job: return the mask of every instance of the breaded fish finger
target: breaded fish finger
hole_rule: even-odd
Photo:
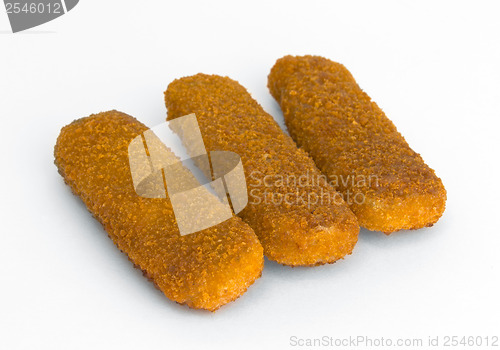
[[[277,61],[269,74],[268,85],[271,93],[281,106],[286,124],[293,139],[310,154],[321,171],[327,176],[330,183],[340,192],[358,219],[360,225],[370,230],[382,231],[388,234],[403,229],[416,229],[433,225],[441,216],[445,209],[446,193],[444,186],[433,170],[426,165],[420,155],[414,152],[384,113],[357,84],[348,70],[342,65],[318,56],[285,56]]]
[[[210,151],[219,150],[236,152],[241,158],[245,173],[249,197],[248,205],[238,215],[254,229],[264,248],[264,253],[268,258],[284,265],[297,266],[315,265],[334,262],[351,252],[357,241],[359,227],[355,217],[337,193],[326,181],[314,164],[304,151],[298,149],[291,138],[285,135],[273,118],[268,114],[261,107],[240,84],[230,78],[213,75],[198,74],[173,81],[165,92],[165,98],[169,120],[191,113],[196,114],[206,147]]]
[[[133,139],[148,129],[132,117],[118,111],[109,111],[77,120],[62,129],[55,147],[55,162],[61,175],[74,193],[81,198],[89,210],[102,225],[119,249],[171,300],[196,308],[214,311],[223,305],[238,298],[261,274],[263,266],[263,250],[253,230],[239,218],[235,217],[210,228],[187,235],[180,236],[172,206],[168,198],[144,198],[136,194],[129,165],[128,146]]]

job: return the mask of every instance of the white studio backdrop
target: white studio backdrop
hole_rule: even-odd
[[[301,348],[293,339],[365,337],[399,339],[424,339],[451,336],[499,336],[500,314],[500,259],[498,170],[500,99],[500,4],[494,1],[377,1],[260,1],[244,2],[226,1],[194,2],[82,0],[70,13],[38,27],[12,35],[6,13],[0,6],[0,55],[1,179],[0,334],[0,349],[235,349],[278,349]],[[345,64],[361,86],[393,121],[409,143],[441,177],[448,192],[447,210],[441,220],[432,228],[390,235],[362,230],[354,254],[332,265],[310,268],[287,268],[266,260],[262,276],[241,298],[213,313],[192,310],[168,300],[119,252],[97,222],[63,182],[53,163],[53,148],[60,128],[78,118],[114,108],[132,115],[150,127],[163,123],[166,113],[162,93],[173,79],[202,72],[226,75],[239,81],[284,128],[281,111],[266,89],[267,76],[275,60],[287,54],[317,54]]]

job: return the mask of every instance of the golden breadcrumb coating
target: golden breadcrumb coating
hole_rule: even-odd
[[[318,56],[285,56],[277,61],[270,73],[268,83],[271,93],[280,105],[290,134],[297,144],[310,154],[321,171],[327,176],[329,181],[343,196],[358,219],[360,225],[370,230],[382,231],[388,234],[401,229],[416,229],[433,225],[441,216],[445,208],[446,192],[442,183],[433,170],[426,165],[419,154],[413,151],[391,121],[386,117],[384,113],[357,84],[348,70],[342,65]],[[345,199],[350,195],[350,200]]]
[[[198,74],[173,81],[168,87],[165,96],[169,120],[192,113],[196,114],[207,150],[212,151],[219,150],[235,152],[241,157],[246,177],[249,199],[247,207],[238,215],[254,229],[264,248],[264,253],[268,258],[284,265],[297,266],[309,266],[335,262],[351,252],[357,241],[359,227],[355,217],[337,193],[326,181],[314,164],[304,151],[298,149],[291,138],[285,135],[273,118],[268,114],[261,107],[240,84],[230,78],[213,75]]]
[[[128,145],[136,137],[148,129],[132,117],[118,111],[110,111],[77,120],[62,129],[55,147],[55,162],[64,180],[83,201],[89,210],[102,225],[117,246],[169,298],[177,302],[191,307],[214,311],[223,305],[238,298],[261,274],[263,266],[263,250],[253,230],[239,218],[234,217],[213,227],[189,235],[181,236],[177,227],[171,203],[168,199],[139,197],[135,192],[128,161]]]

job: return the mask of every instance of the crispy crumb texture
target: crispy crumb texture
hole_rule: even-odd
[[[358,198],[348,203],[358,219],[360,225],[370,230],[382,231],[388,234],[403,229],[416,229],[433,225],[441,216],[445,209],[446,193],[444,186],[433,170],[426,165],[419,154],[414,152],[384,113],[357,84],[352,75],[343,65],[318,56],[285,56],[277,61],[268,76],[268,86],[272,95],[280,105],[290,134],[297,144],[310,154],[319,168],[343,195],[359,193]]]
[[[131,141],[148,128],[132,117],[117,111],[109,111],[77,120],[62,129],[55,147],[55,163],[60,173],[75,194],[81,198],[89,210],[102,225],[119,249],[170,299],[190,307],[214,311],[223,305],[238,298],[261,274],[263,266],[263,250],[253,230],[239,218],[235,217],[208,229],[185,236],[179,234],[172,207],[168,199],[138,197],[134,189],[128,163],[128,146]]]
[[[249,200],[247,207],[238,215],[255,230],[263,246],[265,255],[270,259],[285,265],[296,266],[308,266],[334,262],[351,253],[357,241],[359,229],[356,218],[335,190],[322,179],[319,171],[305,152],[297,148],[292,139],[283,133],[278,124],[262,108],[239,83],[229,78],[213,75],[198,74],[173,81],[165,92],[165,98],[169,120],[192,113],[196,114],[206,147],[209,151],[220,150],[235,152],[241,157],[247,181]],[[299,184],[289,180],[301,177],[307,182]]]

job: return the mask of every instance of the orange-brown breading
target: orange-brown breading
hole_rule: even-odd
[[[254,229],[264,248],[264,254],[270,259],[285,265],[297,266],[315,265],[334,262],[351,252],[357,241],[359,227],[355,217],[336,191],[329,185],[314,164],[304,151],[298,149],[291,138],[285,135],[273,118],[268,114],[261,107],[239,83],[226,77],[198,74],[176,80],[169,85],[165,95],[169,120],[192,113],[196,114],[207,150],[212,151],[220,150],[236,152],[241,158],[244,168],[249,196],[248,206],[238,215]]]
[[[271,93],[280,105],[290,134],[297,144],[310,154],[321,171],[327,176],[329,181],[344,197],[357,217],[360,225],[368,229],[389,233],[403,229],[417,229],[434,224],[441,216],[445,208],[446,192],[441,181],[416,152],[411,149],[403,137],[384,113],[357,84],[348,70],[342,65],[318,56],[286,56],[277,61],[270,73],[268,83]]]
[[[128,161],[128,145],[135,137],[147,130],[145,126],[130,116],[116,111],[110,111],[77,120],[62,129],[55,147],[55,161],[60,173],[73,192],[81,198],[89,210],[101,224],[114,242],[129,258],[168,298],[191,307],[214,311],[223,305],[238,298],[261,274],[263,266],[263,250],[253,230],[239,218],[234,217],[213,227],[181,237],[177,227],[172,207],[168,199],[139,197],[135,192]]]

